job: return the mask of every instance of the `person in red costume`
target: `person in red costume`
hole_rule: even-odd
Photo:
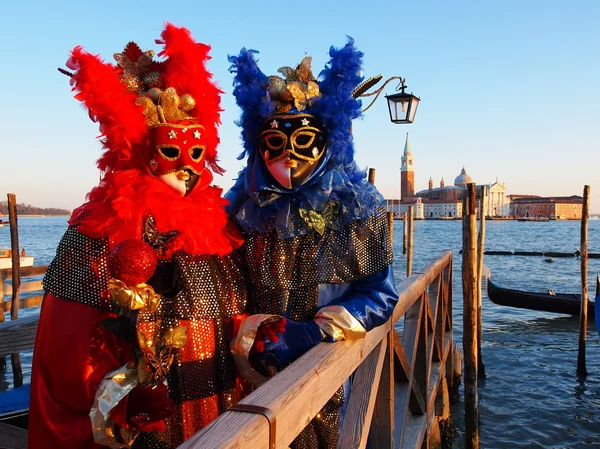
[[[77,46],[66,64],[76,98],[86,106],[92,119],[99,123],[104,151],[97,164],[103,175],[99,185],[88,194],[87,202],[73,212],[66,232],[44,279],[45,295],[40,317],[32,369],[29,427],[29,449],[54,448],[68,449],[110,447],[175,448],[239,399],[240,386],[228,345],[246,303],[245,283],[232,250],[242,245],[240,235],[228,221],[220,188],[212,187],[213,172],[223,173],[217,162],[217,127],[220,122],[220,93],[206,68],[209,46],[195,42],[187,29],[167,24],[158,43],[163,45],[161,62],[154,59],[154,51],[143,51],[131,41],[122,53],[114,54],[117,65],[106,63]]]

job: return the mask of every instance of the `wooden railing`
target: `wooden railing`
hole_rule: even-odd
[[[32,316],[4,322],[4,312],[11,312],[12,301],[4,301],[4,298],[12,296],[12,286],[5,281],[12,280],[12,269],[2,269],[0,275],[0,358],[13,354],[33,349],[39,316],[38,314]],[[42,285],[41,280],[28,280],[28,278],[44,275],[48,266],[37,266],[33,267],[20,268],[19,273],[22,281],[19,287],[19,294],[35,292],[39,292],[39,294],[22,299],[19,299],[19,309],[24,309],[41,305],[43,296]],[[17,378],[21,373],[14,372],[13,377]]]
[[[215,421],[181,445],[179,449],[249,448],[256,449],[286,448],[311,420],[315,418],[327,401],[353,373],[352,387],[338,443],[339,449],[364,448],[369,437],[371,447],[384,448],[412,448],[430,447],[435,439],[436,417],[447,407],[449,387],[453,381],[452,292],[452,252],[448,251],[420,272],[415,272],[398,286],[400,297],[391,319],[385,324],[369,332],[364,339],[350,342],[322,343],[300,358],[240,402],[256,407],[264,414],[241,411],[227,411]],[[396,330],[398,321],[405,317],[401,331]]]

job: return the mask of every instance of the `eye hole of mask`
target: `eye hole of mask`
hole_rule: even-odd
[[[174,160],[178,158],[179,158],[180,153],[179,149],[172,147],[162,147],[158,149],[158,150],[162,157],[163,157],[168,160]]]
[[[198,147],[194,147],[190,149],[190,156],[194,162],[198,162],[201,158],[204,151],[204,148]]]
[[[268,160],[276,158],[281,155],[285,148],[287,140],[287,136],[277,133],[270,134],[264,135],[261,139],[260,147],[264,157]]]
[[[309,147],[313,142],[315,138],[315,134],[311,132],[308,132],[304,131],[306,132],[301,132],[296,135],[294,141],[294,146],[297,148],[301,149],[305,149]]]

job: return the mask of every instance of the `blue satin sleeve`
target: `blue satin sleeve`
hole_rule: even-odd
[[[391,264],[382,270],[374,274],[359,280],[352,282],[344,293],[331,301],[326,305],[337,305],[343,307],[359,321],[366,331],[370,330],[385,323],[391,316],[398,300],[398,294],[395,285],[393,273]]]

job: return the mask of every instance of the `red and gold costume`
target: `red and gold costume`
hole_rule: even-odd
[[[91,118],[99,123],[104,151],[97,164],[104,174],[99,185],[89,193],[87,202],[72,213],[67,230],[44,279],[45,296],[41,314],[33,360],[28,448],[77,448],[116,447],[171,448],[178,446],[239,399],[239,386],[229,348],[234,326],[245,305],[244,280],[232,253],[243,241],[228,221],[220,188],[212,187],[212,171],[221,173],[216,156],[221,93],[206,69],[209,47],[193,40],[188,30],[167,24],[162,36],[164,61],[156,62],[151,51],[144,52],[130,42],[122,53],[115,54],[117,65],[109,64],[76,46],[67,64],[76,98],[88,108]],[[168,397],[174,402],[173,415],[164,420],[164,431],[139,431],[124,418],[130,391],[147,382],[149,373],[168,385]],[[170,361],[151,371],[147,355],[174,332],[179,335],[178,346],[167,347]],[[133,241],[143,242],[149,253],[126,244]],[[126,306],[116,306],[115,299],[130,298]]]

